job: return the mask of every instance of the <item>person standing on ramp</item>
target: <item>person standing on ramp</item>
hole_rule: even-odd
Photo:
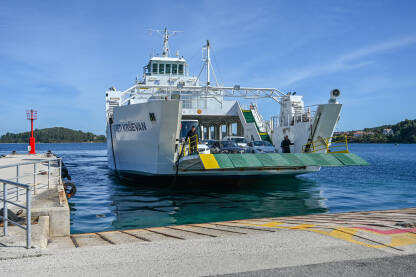
[[[282,152],[284,153],[288,153],[292,152],[290,150],[290,145],[294,145],[294,143],[292,143],[289,139],[287,135],[286,135],[284,139],[281,143]]]
[[[197,134],[195,126],[193,126],[192,125],[191,130],[188,131],[185,141],[187,141],[189,138],[189,153],[190,155],[198,153],[198,146],[197,148],[198,140],[198,134]]]

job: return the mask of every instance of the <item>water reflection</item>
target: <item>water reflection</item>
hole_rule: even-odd
[[[367,167],[347,167],[323,168],[320,172],[289,179],[261,180],[250,180],[231,185],[223,183],[214,182],[203,185],[198,183],[189,185],[180,185],[173,187],[169,184],[155,185],[144,185],[141,181],[127,182],[112,175],[107,167],[106,144],[37,144],[37,151],[45,152],[49,149],[62,156],[77,187],[77,194],[69,200],[71,207],[71,233],[86,232],[125,228],[133,228],[248,218],[310,214],[310,213],[360,211],[415,207],[416,189],[416,145],[370,144],[349,144],[350,150],[366,159],[371,165]],[[23,153],[27,151],[27,144],[0,144],[0,155],[9,153],[13,150]]]
[[[323,203],[320,191],[315,182],[296,178],[281,178],[254,180],[247,182],[241,182],[237,184],[216,182],[211,184],[178,184],[174,186],[165,184],[143,185],[138,181],[125,180],[112,176],[114,188],[110,197],[114,206],[116,218],[112,224],[114,229],[119,229],[158,226],[173,224],[200,223],[205,222],[251,218],[296,215],[315,213],[322,213],[327,211]]]
[[[151,184],[145,184],[142,179],[131,181],[119,178],[108,170],[105,144],[38,144],[38,152],[50,150],[62,157],[77,187],[77,194],[69,200],[71,211],[71,232],[74,233],[121,229],[161,226],[175,224],[197,223],[238,219],[309,214],[326,212],[320,186],[315,180],[309,178],[263,179],[246,179],[238,182],[218,181],[201,182],[197,180],[189,184],[184,184],[180,179],[173,187],[171,181],[166,182],[155,182],[151,179]],[[13,150],[24,152],[26,146],[22,144],[0,145],[0,152],[9,152]]]

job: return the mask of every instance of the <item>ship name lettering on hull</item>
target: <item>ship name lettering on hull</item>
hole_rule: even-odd
[[[113,124],[115,125],[113,127],[116,132],[132,132],[145,131],[147,130],[145,122],[132,122],[130,121],[126,123]]]

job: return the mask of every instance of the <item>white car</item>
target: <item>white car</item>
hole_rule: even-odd
[[[222,139],[225,140],[233,141],[239,146],[245,148],[247,148],[248,141],[243,137],[237,136],[227,136]]]
[[[198,143],[198,154],[211,154],[210,148],[205,144],[201,143]],[[186,144],[185,147],[185,156],[188,156],[189,154],[189,144]]]
[[[249,151],[249,152],[254,153],[273,153],[277,152],[275,148],[270,142],[266,141],[254,141],[248,143]]]
[[[199,143],[198,146],[198,150],[199,154],[210,154],[211,152],[210,153],[210,148],[205,144],[203,144]]]

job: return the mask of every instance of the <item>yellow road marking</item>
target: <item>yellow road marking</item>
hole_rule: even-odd
[[[199,154],[200,158],[203,164],[205,169],[217,169],[221,167],[219,165],[213,154]]]
[[[340,227],[336,229],[328,232],[326,231],[315,229],[309,229],[309,231],[326,235],[349,242],[355,244],[365,246],[371,248],[383,248],[388,246],[389,244],[384,245],[380,244],[370,244],[359,241],[355,239],[354,238],[355,233],[356,234],[358,230],[351,228],[346,228]]]
[[[269,222],[271,223],[261,224],[262,225],[254,224],[246,224],[248,225],[259,226],[263,227],[261,226],[268,227],[277,227],[279,225],[285,224],[281,222]]]
[[[387,243],[379,244],[371,244],[360,241],[353,237],[359,232],[375,233],[374,232],[361,229],[357,228],[352,228],[337,226],[328,226],[328,228],[335,229],[330,231],[326,231],[315,228],[312,228],[317,225],[307,224],[301,224],[293,226],[280,226],[289,223],[281,222],[268,222],[270,223],[258,224],[250,224],[246,223],[245,225],[249,225],[261,227],[268,227],[280,229],[291,230],[301,230],[313,232],[329,236],[335,238],[343,240],[355,244],[365,246],[371,248],[376,248],[395,247],[416,244],[416,235],[412,233],[388,234],[382,234],[376,233],[379,235],[387,236],[391,238],[391,242],[386,244]]]
[[[412,233],[402,233],[400,234],[396,234],[392,236],[392,241],[390,245],[393,246],[401,246],[413,244],[416,244],[416,235]]]

